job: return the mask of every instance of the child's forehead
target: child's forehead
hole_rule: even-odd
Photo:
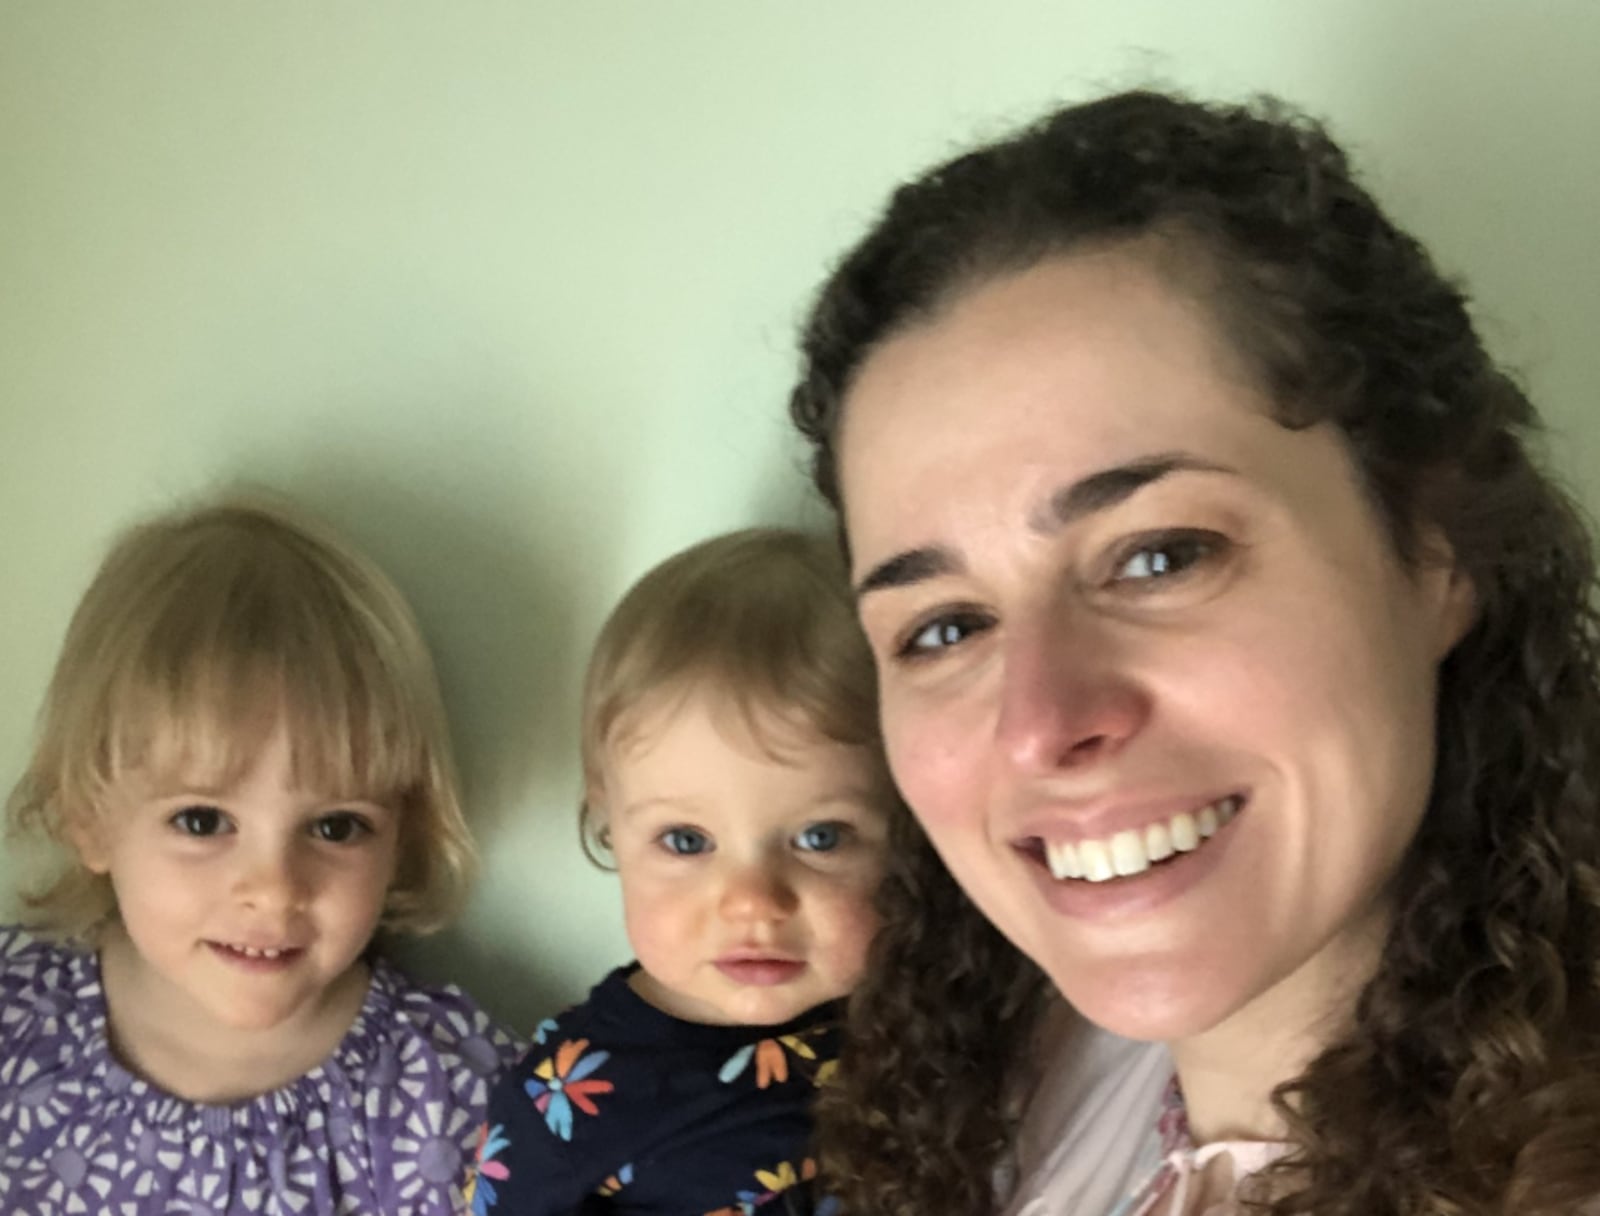
[[[787,786],[796,780],[821,792],[878,802],[880,793],[889,783],[880,753],[868,744],[848,743],[831,737],[799,707],[770,698],[744,696],[719,684],[703,683],[634,704],[613,726],[602,753],[602,780],[627,786],[718,784],[720,772],[781,769],[774,777]]]
[[[732,687],[725,682],[706,678],[654,690],[637,699],[617,717],[606,743],[614,758],[625,761],[668,741],[690,719],[708,726],[715,742],[745,754],[755,752],[776,762],[791,762],[810,749],[834,742],[796,705],[783,703],[779,698]]]

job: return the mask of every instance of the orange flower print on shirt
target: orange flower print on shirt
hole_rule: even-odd
[[[774,1083],[785,1083],[789,1077],[788,1051],[797,1057],[809,1061],[816,1061],[816,1051],[799,1035],[784,1035],[774,1039],[764,1039],[741,1048],[725,1062],[719,1071],[719,1079],[726,1083],[731,1083],[744,1073],[753,1058],[756,1066],[756,1083],[758,1088],[765,1089]]]

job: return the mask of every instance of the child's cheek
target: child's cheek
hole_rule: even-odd
[[[842,892],[834,913],[835,928],[832,950],[832,969],[845,993],[852,989],[863,975],[872,941],[881,924],[873,902],[877,885],[875,881],[854,886],[846,892]]]

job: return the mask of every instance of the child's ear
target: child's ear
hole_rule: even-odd
[[[603,848],[609,850],[611,846],[610,816],[607,804],[598,790],[592,787],[586,798],[589,827],[596,842]]]
[[[582,821],[585,837],[608,853],[611,847],[610,818],[603,780],[598,774],[590,773],[585,776],[582,806]]]
[[[107,826],[104,815],[96,808],[78,808],[64,815],[65,835],[83,866],[92,873],[103,875],[110,871],[110,852]]]

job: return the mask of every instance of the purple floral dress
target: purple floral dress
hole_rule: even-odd
[[[229,1105],[202,1105],[175,1097],[126,1071],[109,1053],[98,956],[34,937],[17,928],[0,928],[0,1212],[60,1216],[73,1213],[307,1216],[341,1213],[389,1216],[443,1216],[460,1210],[461,1189],[492,1084],[520,1047],[457,988],[421,988],[380,960],[363,1006],[335,1051],[317,1067],[280,1089]]]

